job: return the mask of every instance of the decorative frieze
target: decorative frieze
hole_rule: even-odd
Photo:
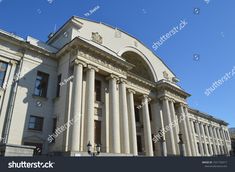
[[[117,72],[121,74],[126,74],[126,72],[120,68],[114,66],[115,63],[108,62],[108,61],[103,59],[102,57],[98,56],[96,56],[94,57],[89,54],[82,51],[78,51],[78,54],[77,55],[86,59],[102,66]]]

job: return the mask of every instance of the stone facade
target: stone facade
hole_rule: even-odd
[[[229,129],[231,141],[232,142],[231,145],[232,143],[231,155],[234,156],[235,156],[235,128],[230,128],[232,129]]]
[[[191,96],[176,84],[179,80],[171,70],[155,55],[138,40],[124,32],[101,23],[94,22],[76,17],[72,17],[57,32],[50,36],[46,44],[30,36],[25,40],[17,36],[0,30],[0,70],[1,74],[0,101],[1,112],[0,119],[0,125],[1,141],[3,145],[16,145],[20,148],[26,145],[31,149],[35,146],[34,154],[43,154],[81,156],[86,156],[88,142],[92,145],[101,144],[101,155],[106,156],[210,156],[229,155],[231,148],[231,141],[228,135],[227,123],[206,114],[190,108],[185,100]],[[160,133],[162,134],[159,140],[153,139]],[[172,123],[177,124],[172,127]]]

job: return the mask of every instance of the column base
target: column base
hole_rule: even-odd
[[[22,145],[6,144],[0,144],[0,156],[12,157],[13,156],[18,157],[22,156],[27,157],[32,157],[34,154],[34,149],[37,147],[31,146]]]
[[[92,156],[90,155],[86,152],[79,152],[70,151],[62,153],[64,156],[77,157],[88,157]],[[102,152],[97,156],[102,157],[132,157],[135,155],[129,154],[122,154],[108,153],[104,153]]]

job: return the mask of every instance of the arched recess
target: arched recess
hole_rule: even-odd
[[[136,66],[131,70],[129,71],[141,77],[153,82],[157,82],[157,77],[152,65],[145,55],[137,49],[136,49],[132,47],[125,47],[125,48],[119,51],[118,54],[120,56],[126,60],[128,62]]]

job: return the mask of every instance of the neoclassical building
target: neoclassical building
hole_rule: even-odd
[[[180,81],[173,72],[168,68],[164,62],[142,43],[131,35],[105,24],[87,20],[74,16],[69,19],[57,32],[49,35],[47,42],[43,42],[31,37],[25,39],[4,31],[0,30],[0,131],[1,137],[0,154],[4,156],[16,156],[37,154],[52,155],[87,156],[87,144],[89,143],[93,146],[101,144],[101,156],[211,156],[228,155],[231,149],[231,142],[228,132],[227,123],[212,116],[190,108],[187,103],[187,98],[191,96],[176,83]],[[161,132],[162,136],[157,141],[153,138]],[[172,127],[172,123],[177,124]]]

